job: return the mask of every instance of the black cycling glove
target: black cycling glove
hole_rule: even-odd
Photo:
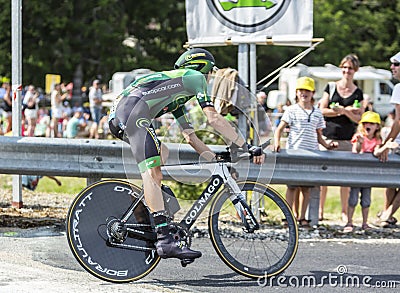
[[[241,147],[239,147],[235,144],[232,144],[230,147],[232,155],[233,154],[247,152],[251,154],[251,157],[256,156],[260,156],[263,154],[263,150],[262,147],[258,146],[254,146],[250,144],[246,143]]]
[[[261,147],[259,146],[254,146],[250,144],[246,143],[246,147],[247,147],[249,153],[253,156],[261,156],[263,153],[263,151]]]

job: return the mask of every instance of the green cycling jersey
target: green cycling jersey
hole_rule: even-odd
[[[117,98],[110,112],[110,120],[114,118],[116,110],[121,100],[125,98],[135,97],[146,103],[148,107],[150,116],[153,119],[161,116],[166,113],[172,113],[182,127],[188,122],[185,116],[185,109],[184,104],[189,100],[196,97],[201,107],[213,106],[211,99],[207,94],[207,83],[203,73],[189,69],[177,69],[179,70],[164,71],[151,74],[139,78],[130,84]]]

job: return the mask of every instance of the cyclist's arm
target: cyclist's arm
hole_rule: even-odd
[[[236,131],[229,123],[225,118],[216,111],[214,107],[204,107],[203,110],[211,126],[227,139],[235,144],[240,147],[242,147],[245,143],[245,141]]]
[[[178,109],[172,112],[172,114],[175,118],[182,130],[183,135],[188,144],[192,146],[196,151],[202,157],[208,161],[212,161],[215,157],[215,153],[211,151],[211,150],[203,141],[199,139],[195,133],[195,131],[190,123],[187,118],[184,111],[183,107],[179,107]]]
[[[224,137],[229,140],[236,145],[240,147],[245,146],[245,141],[236,131],[223,116],[218,113],[213,106],[206,106],[208,107],[203,107],[203,111],[205,114],[211,126],[217,131]],[[249,148],[248,151],[253,154],[253,163],[258,164],[263,164],[266,156],[262,153],[262,149],[259,147],[246,146],[246,148]]]

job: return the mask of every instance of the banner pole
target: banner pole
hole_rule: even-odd
[[[11,21],[13,25],[11,27],[12,67],[12,132],[13,136],[21,136],[21,102],[22,80],[22,0],[12,0],[11,7]],[[22,190],[21,175],[12,175],[12,206],[20,209],[23,205],[22,198]]]

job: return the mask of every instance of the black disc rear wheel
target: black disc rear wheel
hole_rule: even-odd
[[[125,240],[117,242],[109,241],[110,229],[107,228],[107,223],[121,219],[141,191],[138,187],[121,180],[110,179],[97,182],[89,186],[79,193],[72,203],[68,213],[66,222],[68,243],[74,256],[85,270],[96,277],[107,281],[120,283],[138,280],[146,275],[155,268],[160,259],[156,252],[152,241],[128,236]],[[140,201],[129,218],[126,224],[137,229],[152,230],[149,211],[144,204]]]

